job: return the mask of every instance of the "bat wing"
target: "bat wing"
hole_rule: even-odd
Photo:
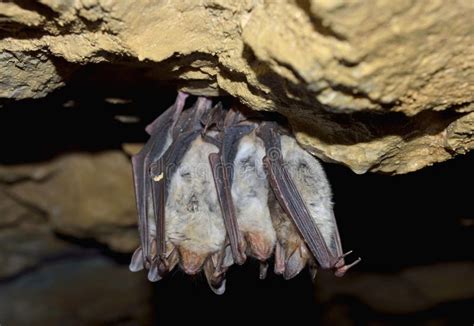
[[[309,249],[321,268],[328,269],[335,269],[338,276],[342,276],[348,268],[356,264],[359,260],[350,265],[345,265],[343,259],[346,254],[342,254],[341,249],[340,242],[336,226],[336,246],[334,251],[328,246],[318,226],[314,220],[303,199],[301,194],[294,181],[287,169],[282,155],[280,137],[277,133],[276,125],[273,123],[263,123],[260,127],[258,132],[265,144],[266,150],[266,155],[263,160],[270,184],[275,196],[283,209],[293,222],[306,243]]]
[[[236,212],[231,192],[232,186],[232,164],[236,153],[239,140],[245,135],[251,132],[255,127],[251,125],[236,125],[231,127],[225,128],[225,133],[223,137],[219,153],[213,153],[209,155],[209,159],[212,171],[218,198],[222,213],[226,230],[229,240],[230,246],[235,263],[239,264],[243,264],[246,259],[242,244],[243,240],[239,230]]]
[[[146,132],[150,135],[155,135],[163,128],[164,124],[163,125],[164,120],[175,122],[177,122],[181,113],[183,111],[186,99],[189,96],[186,93],[178,92],[178,95],[176,99],[174,104],[170,107],[171,111],[167,114],[172,114],[172,116],[164,117],[165,113],[161,115],[151,123],[145,127]],[[174,127],[173,122],[171,125],[172,129]]]
[[[134,253],[130,266],[130,270],[135,271],[140,270],[151,260],[151,243],[152,233],[156,231],[156,226],[150,225],[152,221],[150,214],[154,214],[153,210],[153,206],[150,201],[151,181],[148,168],[151,162],[158,160],[164,152],[170,140],[172,129],[184,107],[185,95],[180,93],[175,103],[146,128],[147,132],[152,133],[152,136],[144,146],[140,152],[132,157],[132,166],[136,201],[139,220],[140,247]]]
[[[226,244],[220,252],[213,254],[206,262],[204,266],[204,272],[207,280],[210,287],[213,292],[219,295],[223,294],[225,291],[226,280],[225,279],[225,274],[229,266],[233,264],[232,254],[229,249],[231,248]]]
[[[146,267],[150,269],[149,278],[156,281],[159,275],[168,269],[169,264],[166,263],[165,220],[166,186],[168,178],[176,169],[180,161],[193,139],[197,137],[202,126],[199,119],[210,107],[211,101],[205,98],[199,98],[191,109],[183,111],[187,94],[179,93],[175,103],[145,129],[152,136],[139,153],[132,157],[132,164],[134,179],[134,184],[139,220],[140,246],[133,254],[129,270],[136,271]],[[157,256],[165,264],[157,264]]]
[[[173,139],[171,144],[167,149],[165,153],[150,165],[150,171],[151,193],[156,229],[155,244],[156,252],[152,258],[154,265],[157,265],[157,272],[160,277],[170,270],[170,263],[167,258],[166,241],[166,231],[165,227],[166,215],[165,211],[167,195],[167,189],[169,182],[178,168],[191,143],[199,136],[203,129],[201,122],[201,118],[210,108],[211,102],[207,99],[203,98],[199,98],[192,108],[180,115],[176,122],[176,114],[172,120],[175,121],[173,128]]]

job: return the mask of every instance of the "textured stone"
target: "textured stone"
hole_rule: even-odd
[[[0,52],[0,69],[4,72],[8,72],[0,74],[0,97],[20,99],[44,97],[53,90],[64,85],[64,76],[60,75],[57,70],[53,60],[39,51],[32,50],[23,52],[19,51],[4,51]]]
[[[38,266],[45,261],[53,260],[59,257],[75,254],[75,250],[65,242],[60,240],[55,237],[50,227],[46,225],[36,226],[29,225],[5,229],[0,229],[0,245],[2,249],[0,256],[0,279],[14,276],[24,271]]]
[[[44,213],[49,222],[56,231],[68,235],[79,237],[91,237],[109,245],[112,249],[126,252],[131,251],[137,246],[138,236],[136,232],[136,216],[130,163],[127,157],[119,151],[110,151],[93,154],[79,153],[65,155],[48,163],[51,171],[47,177],[39,178],[43,173],[46,163],[41,163],[18,167],[14,166],[0,168],[0,175],[6,175],[8,170],[12,171],[11,178],[23,176],[23,178],[7,187],[5,191],[27,205]],[[35,179],[27,176],[37,176]]]
[[[75,253],[74,247],[56,238],[47,222],[43,213],[25,205],[8,195],[3,186],[0,190],[0,249],[0,279],[13,277],[20,273],[33,268],[48,260]]]
[[[41,267],[34,273],[25,274],[20,278],[0,285],[0,317],[2,324],[9,325],[120,325],[150,325],[150,309],[149,300],[151,295],[149,283],[140,275],[130,273],[126,267],[118,265],[109,259],[102,257],[86,257],[82,259],[66,259],[53,262]]]
[[[24,207],[20,205],[7,195],[6,191],[2,188],[0,188],[0,228],[5,228],[11,226],[17,225],[21,221],[24,216],[28,214],[28,210]]]
[[[336,279],[325,273],[318,274],[316,292],[319,300],[324,302],[341,295],[355,297],[376,311],[391,314],[406,314],[426,310],[442,303],[459,300],[467,300],[474,297],[474,264],[470,262],[463,262],[449,263],[445,262],[426,266],[421,266],[408,268],[398,273],[387,274],[367,273],[352,273],[341,279]]]
[[[19,99],[41,97],[67,83],[70,74],[82,65],[103,62],[143,68],[143,77],[158,80],[174,81],[186,92],[209,95],[230,94],[253,109],[278,111],[288,117],[300,142],[311,152],[324,159],[346,165],[358,173],[377,171],[388,173],[407,173],[444,160],[472,149],[474,86],[474,27],[470,19],[474,14],[474,2],[466,0],[418,2],[381,0],[374,4],[360,0],[294,1],[240,1],[218,0],[192,1],[43,0],[36,2],[15,1],[1,4],[2,9],[0,51],[0,97]]]

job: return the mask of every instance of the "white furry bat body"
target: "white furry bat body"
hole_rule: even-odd
[[[146,129],[152,136],[140,153],[132,158],[138,212],[141,245],[134,253],[130,266],[132,272],[147,268],[149,281],[157,281],[179,264],[186,274],[196,274],[203,269],[211,289],[218,294],[225,292],[225,273],[232,264],[243,264],[249,255],[261,262],[261,278],[265,277],[269,258],[274,254],[274,271],[288,279],[297,275],[308,264],[313,275],[318,268],[332,269],[339,277],[360,260],[345,266],[337,225],[333,213],[330,185],[322,168],[316,159],[298,145],[294,138],[276,123],[247,116],[235,108],[224,109],[221,104],[211,107],[211,101],[200,97],[191,108],[185,109],[185,95],[180,93],[175,104]]]

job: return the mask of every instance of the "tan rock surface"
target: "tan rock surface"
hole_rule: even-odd
[[[46,225],[29,225],[15,227],[0,230],[0,243],[2,250],[0,253],[0,279],[11,277],[36,267],[45,261],[68,255],[72,255],[77,251],[70,245],[65,242],[60,240],[55,237],[50,227]]]
[[[393,314],[405,314],[429,309],[439,304],[455,300],[471,299],[474,295],[474,264],[470,262],[456,262],[450,263],[446,262],[425,266],[421,266],[408,268],[398,273],[387,274],[373,273],[354,273],[340,279],[336,279],[325,273],[321,273],[317,278],[316,294],[321,302],[330,300],[339,295],[352,296],[357,298],[378,312]],[[366,289],[381,289],[376,291]]]
[[[33,164],[26,166],[0,167],[0,176],[8,174],[12,177],[16,175],[24,177],[5,188],[5,192],[27,206],[32,207],[44,214],[52,228],[61,233],[72,236],[79,237],[93,238],[110,246],[114,250],[126,252],[132,251],[138,245],[138,236],[136,230],[136,211],[134,198],[130,163],[127,156],[119,151],[109,151],[95,154],[81,153],[70,154],[58,158],[48,163]],[[47,177],[39,178],[47,165],[51,171]],[[15,216],[10,213],[4,216]]]
[[[474,3],[468,0],[419,2],[382,0],[373,3],[360,0],[294,1],[241,1],[217,0],[193,1],[41,0],[27,5],[24,1],[2,3],[0,54],[1,58],[0,97],[20,99],[43,96],[66,83],[70,74],[84,64],[106,62],[143,67],[146,78],[175,81],[182,89],[195,94],[230,94],[254,109],[278,111],[287,116],[294,127],[298,140],[319,157],[346,165],[358,173],[377,171],[388,173],[407,173],[472,149],[474,91]]]
[[[62,256],[74,254],[77,250],[64,241],[56,238],[44,215],[42,212],[26,205],[8,194],[4,187],[0,187],[0,280],[18,275],[22,272],[36,267],[45,261],[57,258]]]
[[[39,268],[33,273],[28,273],[12,281],[0,284],[0,315],[4,324],[11,325],[73,325],[77,326],[94,325],[151,325],[152,311],[149,303],[151,295],[150,283],[139,273],[131,273],[126,266],[116,264],[112,260],[97,255],[80,259],[64,259],[49,263]]]

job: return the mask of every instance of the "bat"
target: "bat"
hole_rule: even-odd
[[[209,161],[212,169],[213,177],[225,225],[234,262],[240,265],[244,263],[246,259],[243,249],[243,240],[239,230],[235,207],[231,192],[233,180],[232,165],[237,150],[236,146],[241,138],[252,129],[252,126],[246,125],[240,125],[236,123],[239,118],[239,113],[233,110],[229,110],[224,119],[223,131],[220,132],[220,147],[218,153],[211,153],[209,156]]]
[[[274,254],[274,271],[287,279],[295,277],[307,264],[314,278],[318,268],[334,270],[336,276],[341,276],[359,261],[346,265],[343,258],[351,252],[343,254],[339,234],[332,207],[330,186],[319,162],[297,144],[296,140],[276,122],[237,106],[226,108],[220,102],[213,106],[210,99],[199,97],[191,107],[186,107],[186,94],[180,92],[174,104],[146,128],[151,137],[139,153],[132,157],[132,163],[140,239],[140,245],[134,253],[129,267],[131,271],[148,270],[149,281],[158,281],[178,265],[185,273],[193,275],[203,270],[210,287],[217,295],[225,292],[225,273],[233,264],[242,265],[249,255],[260,262],[260,278],[265,278],[269,267],[268,260]]]
[[[132,157],[132,165],[134,180],[134,185],[138,216],[138,225],[141,245],[134,253],[131,260],[130,267],[130,271],[139,271],[145,267],[149,268],[152,260],[151,249],[151,244],[155,236],[156,230],[156,226],[153,219],[155,214],[152,201],[150,197],[151,193],[151,182],[148,168],[151,161],[159,159],[163,154],[164,150],[168,147],[171,142],[172,132],[180,114],[183,109],[187,95],[183,93],[179,93],[175,103],[154,121],[146,127],[146,131],[153,136],[144,146],[140,152]]]
[[[273,227],[268,201],[269,185],[265,173],[262,162],[265,152],[263,141],[256,135],[257,123],[253,122],[248,126],[252,129],[244,134],[235,146],[235,154],[231,165],[233,181],[231,185],[231,193],[236,209],[236,215],[240,232],[243,236],[246,247],[246,254],[253,257],[261,262],[261,269],[260,278],[265,278],[267,266],[266,261],[271,257],[276,243],[276,233]]]
[[[145,129],[152,136],[139,153],[132,157],[132,164],[137,207],[139,218],[140,246],[133,254],[129,270],[136,271],[145,268],[149,269],[148,278],[152,281],[156,281],[171,268],[170,261],[176,262],[176,254],[172,245],[166,246],[165,235],[165,205],[167,194],[166,190],[168,181],[174,174],[187,148],[194,138],[198,137],[202,127],[198,122],[210,107],[210,101],[201,97],[190,110],[183,112],[186,95],[180,92],[177,98],[175,104],[166,111]]]
[[[267,203],[268,183],[265,176],[261,162],[265,152],[263,143],[256,135],[255,131],[258,124],[250,121],[244,115],[240,115],[233,110],[229,110],[224,120],[224,127],[225,133],[220,134],[220,153],[212,153],[209,158],[223,216],[225,222],[231,250],[235,264],[242,264],[248,254],[264,263],[271,255],[274,247],[276,235],[271,223],[270,213]],[[265,273],[266,264],[262,264],[262,278]]]
[[[341,242],[330,199],[330,193],[329,184],[323,170],[317,161],[297,144],[295,140],[288,136],[279,134],[278,128],[274,122],[264,122],[259,126],[258,134],[265,143],[266,155],[263,159],[264,166],[267,172],[271,187],[278,202],[301,235],[309,250],[317,262],[320,268],[334,270],[336,276],[343,276],[348,269],[360,262],[360,258],[349,265],[345,265],[344,258],[352,252],[342,253]],[[303,262],[294,262],[295,259],[305,260],[306,256],[304,250],[295,257],[296,252],[286,259],[289,265],[301,265]]]

